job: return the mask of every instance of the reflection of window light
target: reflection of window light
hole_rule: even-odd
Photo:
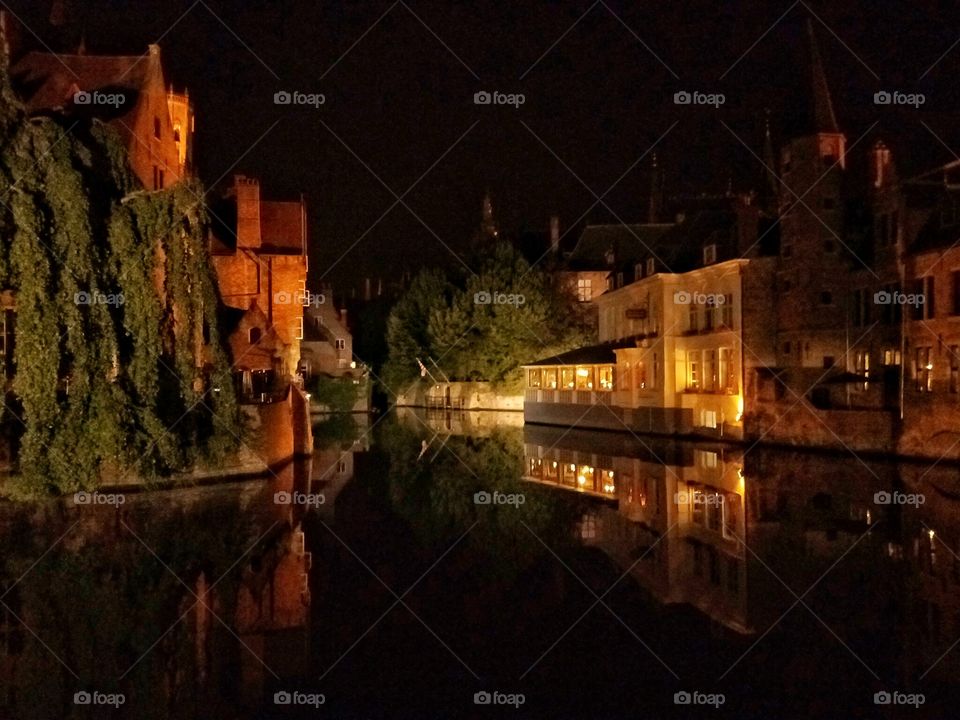
[[[935,536],[935,531],[931,529],[929,530],[928,531],[928,536],[930,540],[933,540]]]
[[[578,368],[576,372],[579,377],[586,377],[589,375],[589,371],[585,368]]]
[[[570,471],[576,471],[576,465],[574,464],[570,464],[569,467]]]
[[[586,478],[582,474],[577,477],[578,484],[582,486],[586,484]]]
[[[556,469],[558,467],[558,463],[555,461],[553,461],[552,464],[552,468]]]

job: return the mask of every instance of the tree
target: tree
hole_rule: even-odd
[[[558,286],[550,275],[531,265],[508,243],[499,242],[481,260],[477,274],[449,280],[436,270],[423,271],[398,303],[390,317],[388,337],[389,357],[384,376],[388,386],[398,389],[417,377],[416,358],[434,362],[453,380],[476,380],[506,383],[516,379],[522,364],[585,344],[589,340],[582,311],[575,298]]]

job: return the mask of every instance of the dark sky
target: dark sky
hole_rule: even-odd
[[[754,187],[763,168],[740,141],[761,152],[764,107],[771,108],[774,135],[783,134],[805,78],[798,64],[805,18],[813,17],[839,120],[851,144],[875,121],[896,141],[897,160],[918,168],[954,158],[935,135],[960,154],[956,78],[960,69],[960,44],[929,69],[960,37],[959,4],[932,0],[821,2],[672,1],[538,2],[324,2],[320,0],[134,0],[66,0],[73,38],[83,28],[88,53],[139,53],[159,38],[170,79],[189,88],[197,111],[197,158],[203,179],[210,184],[237,170],[260,178],[266,196],[280,199],[306,193],[311,218],[311,283],[324,278],[342,288],[366,274],[388,276],[429,263],[458,262],[444,244],[461,254],[478,222],[482,194],[489,188],[501,227],[508,232],[546,229],[549,215],[559,213],[564,232],[585,213],[590,221],[645,219],[649,156],[624,176],[598,207],[590,190],[602,195],[666,132],[657,149],[669,194]],[[49,27],[49,0],[5,3],[48,43],[62,42],[70,33]],[[874,91],[886,88],[926,94],[921,110],[879,108],[872,103]],[[682,89],[725,93],[721,109],[675,106],[672,93]],[[526,95],[521,109],[473,105],[473,93],[485,89]],[[273,105],[278,89],[325,94],[326,102],[320,109]],[[376,223],[384,212],[419,179],[403,200]],[[583,219],[563,242],[573,243]],[[873,140],[869,136],[856,147],[864,152]]]

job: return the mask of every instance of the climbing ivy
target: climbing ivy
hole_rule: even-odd
[[[195,180],[185,180],[164,191],[145,192],[130,170],[122,144],[112,129],[96,120],[80,121],[57,116],[29,118],[11,90],[4,63],[0,75],[0,290],[12,290],[16,296],[15,375],[5,403],[16,415],[19,484],[31,492],[91,489],[107,477],[131,480],[166,474],[220,458],[236,446],[239,426],[227,359],[217,332],[217,295],[205,243],[208,222],[201,200],[205,190]]]

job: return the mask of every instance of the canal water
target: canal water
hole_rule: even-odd
[[[315,455],[269,477],[188,488],[0,507],[0,718],[486,718],[844,718],[954,718],[960,675],[960,470],[945,464],[914,465],[861,458],[529,426],[511,413],[421,413],[392,412],[368,426],[340,418],[318,425]]]

